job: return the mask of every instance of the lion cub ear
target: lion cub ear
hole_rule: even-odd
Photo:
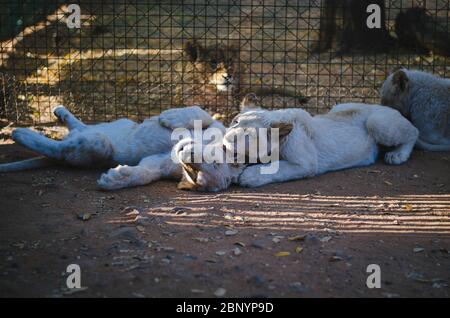
[[[183,174],[181,181],[178,183],[177,188],[177,189],[181,190],[185,190],[189,191],[194,190],[198,187],[197,186],[191,182],[189,182]]]
[[[185,43],[183,51],[185,52],[188,57],[188,58],[192,63],[197,62],[200,58],[203,51],[203,46],[196,40],[192,40],[194,41],[189,41]]]
[[[293,124],[289,123],[277,123],[271,125],[271,128],[275,128],[279,130],[279,139],[281,140],[283,139],[290,134],[293,128]]]
[[[409,87],[409,80],[407,74],[402,70],[397,70],[393,75],[392,81],[394,86],[398,90],[402,92],[405,92]]]
[[[195,190],[196,186],[197,185],[193,184],[186,180],[182,180],[178,183],[177,188],[177,189],[181,190],[192,191],[190,190]]]
[[[249,93],[244,96],[244,97],[241,102],[240,107],[240,112],[241,114],[249,111],[256,110],[261,108],[261,101],[255,93]]]

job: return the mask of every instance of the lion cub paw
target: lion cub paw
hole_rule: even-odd
[[[68,114],[70,114],[68,110],[62,105],[59,105],[54,108],[53,109],[53,113],[57,118],[59,121],[59,122],[64,124],[66,121]]]
[[[404,152],[394,151],[393,151],[385,154],[385,161],[387,164],[394,165],[399,165],[407,161],[409,157],[409,154],[405,154]]]
[[[97,182],[98,188],[105,190],[114,190],[123,188],[127,187],[130,183],[130,178],[132,174],[132,167],[119,165],[118,167],[114,168],[108,170],[108,172],[102,174],[100,178]]]
[[[248,187],[250,188],[259,187],[271,182],[267,180],[268,176],[266,175],[262,175],[260,172],[260,167],[256,165],[257,166],[251,166],[246,168],[240,176],[239,179],[239,185],[243,187]]]

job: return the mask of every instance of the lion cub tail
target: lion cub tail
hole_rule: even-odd
[[[418,139],[415,146],[420,149],[430,151],[450,151],[450,144],[442,144],[444,145],[436,144],[431,144],[419,139]]]
[[[51,160],[46,157],[37,157],[35,158],[29,159],[21,161],[15,162],[10,163],[0,164],[0,173],[3,172],[13,172],[26,170],[46,167],[54,165],[54,161]]]

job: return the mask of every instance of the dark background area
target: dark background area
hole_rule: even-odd
[[[0,117],[3,123],[37,124],[55,121],[50,109],[57,104],[63,104],[84,120],[94,122],[126,117],[141,120],[168,108],[186,105],[189,95],[199,93],[189,91],[190,82],[185,78],[182,45],[195,37],[203,44],[221,46],[233,43],[240,47],[240,62],[246,65],[246,74],[249,86],[284,87],[310,98],[309,104],[302,106],[312,113],[324,112],[337,103],[349,101],[378,102],[378,89],[388,73],[397,66],[405,66],[449,77],[449,58],[444,54],[399,41],[395,23],[398,16],[412,8],[426,8],[427,25],[417,32],[411,29],[417,24],[405,26],[406,34],[415,34],[435,44],[437,39],[448,44],[449,31],[449,0],[421,1],[384,1],[384,33],[374,41],[363,41],[367,33],[358,34],[359,25],[348,26],[347,22],[359,15],[357,1],[347,0],[333,1],[336,12],[333,17],[325,14],[330,1],[308,0],[283,1],[263,0],[220,1],[216,0],[162,1],[111,1],[95,0],[77,1],[81,8],[82,29],[69,29],[66,25],[65,3],[61,1],[23,1],[2,0],[0,16]],[[332,43],[325,46],[327,39],[323,32],[327,21],[335,24]],[[218,105],[213,111],[229,116],[238,107],[234,105]],[[297,107],[301,105],[274,103],[267,102],[268,107]]]

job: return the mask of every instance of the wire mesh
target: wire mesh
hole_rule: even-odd
[[[377,103],[379,87],[389,72],[398,66],[424,70],[446,77],[450,70],[448,54],[450,9],[448,0],[421,1],[293,0],[202,0],[128,1],[84,0],[71,2],[40,0],[0,0],[0,119],[21,124],[52,122],[54,118],[51,113],[52,106],[63,104],[86,122],[109,121],[123,116],[140,120],[169,108],[197,104],[228,119],[238,110],[240,97],[247,91],[273,91],[262,100],[265,108],[302,107],[313,113],[323,113],[337,103],[353,101]],[[375,40],[358,33],[355,17],[367,17],[367,12],[354,12],[360,3],[383,3],[385,38]],[[67,6],[72,3],[80,6],[81,28],[68,28],[67,21],[71,13]],[[417,21],[410,8],[426,9],[426,22]],[[399,14],[412,17],[400,29]],[[221,82],[232,76],[230,88]],[[301,95],[309,98],[308,104],[301,104]],[[326,28],[332,23],[334,30]],[[423,44],[414,44],[414,39]]]

